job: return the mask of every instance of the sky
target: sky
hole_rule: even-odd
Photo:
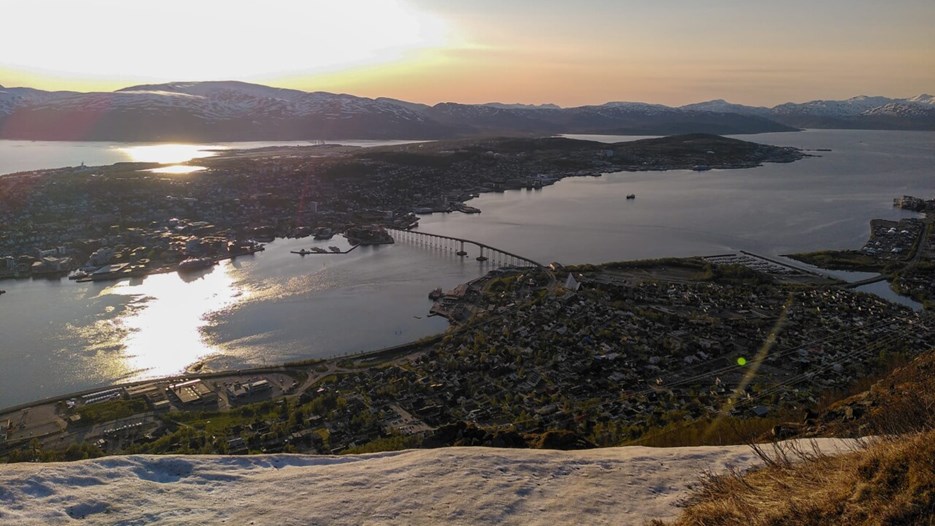
[[[83,91],[107,91],[143,83],[208,80],[239,80],[312,91],[321,90],[373,97],[383,96],[424,103],[455,102],[553,103],[570,106],[618,101],[639,101],[677,105],[719,98],[738,103],[770,106],[781,103],[869,95],[908,97],[935,91],[935,3],[931,0],[786,0],[779,2],[748,0],[313,0],[0,0],[4,20],[0,37],[0,85]]]

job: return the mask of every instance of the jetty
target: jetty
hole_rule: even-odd
[[[290,253],[302,256],[311,255],[329,255],[348,254],[361,245],[354,244],[349,249],[342,251],[337,247],[329,247],[329,251],[318,247],[314,247],[310,250],[304,249],[304,248],[298,251],[290,251]]]
[[[489,261],[496,266],[537,267],[545,266],[529,258],[473,240],[448,236],[413,230],[406,230],[387,227],[386,231],[398,242],[404,242],[452,253],[461,257],[466,257],[470,254],[464,248],[472,246],[477,248],[476,260],[480,262]]]

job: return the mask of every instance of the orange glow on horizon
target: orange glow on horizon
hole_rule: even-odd
[[[158,39],[159,33],[140,35],[129,32],[135,25],[115,18],[108,26],[119,34],[93,33],[68,44],[76,46],[74,58],[64,59],[55,40],[22,51],[10,38],[36,33],[35,22],[17,9],[22,28],[12,20],[0,43],[11,52],[0,61],[0,85],[84,91],[108,91],[142,83],[208,80],[237,80],[308,91],[328,91],[375,98],[388,97],[430,105],[438,102],[556,104],[566,107],[623,100],[678,105],[719,98],[742,104],[770,106],[785,102],[846,98],[861,94],[908,97],[935,90],[935,40],[927,23],[935,14],[935,4],[906,0],[885,4],[834,0],[810,7],[808,18],[792,5],[714,4],[710,6],[681,1],[648,5],[611,5],[585,0],[575,8],[551,3],[539,9],[482,0],[470,5],[413,0],[348,0],[347,5],[312,1],[302,5],[279,0],[245,17],[246,2],[202,0],[195,4],[166,0],[193,17],[181,21],[175,14],[161,21],[175,33],[200,33],[199,41]],[[49,0],[79,19],[50,20],[43,33],[65,35],[85,17],[130,16],[134,8],[116,0],[82,0],[80,10],[65,0]],[[139,44],[107,55],[99,52],[122,36]],[[197,15],[213,19],[213,24],[201,24]]]

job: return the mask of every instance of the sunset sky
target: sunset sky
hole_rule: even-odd
[[[138,83],[197,80],[241,80],[297,89],[342,92],[371,97],[385,96],[432,104],[440,101],[552,103],[567,106],[627,100],[677,105],[718,98],[745,104],[772,105],[788,101],[847,98],[858,94],[908,97],[935,90],[935,3],[931,0],[787,0],[779,3],[742,0],[470,0],[246,1],[235,0],[0,0],[3,16],[0,44],[0,84],[46,89],[111,90]]]

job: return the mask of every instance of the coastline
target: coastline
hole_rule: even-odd
[[[270,366],[211,371],[193,370],[160,377],[95,387],[0,410],[0,421],[9,431],[3,449],[11,454],[36,439],[51,452],[78,443],[99,448],[102,453],[137,452],[174,452],[164,449],[171,437],[154,444],[156,438],[217,420],[207,432],[233,437],[230,444],[203,452],[239,451],[245,447],[230,428],[262,411],[269,424],[249,430],[251,451],[342,453],[380,450],[359,447],[388,447],[385,439],[410,447],[454,440],[451,425],[511,424],[525,437],[542,437],[552,426],[528,424],[518,412],[527,402],[488,407],[479,402],[492,394],[469,388],[477,381],[536,399],[555,395],[573,404],[590,399],[592,389],[605,389],[605,382],[630,378],[627,402],[611,410],[637,422],[657,405],[667,415],[687,402],[683,375],[698,375],[697,367],[719,367],[694,379],[717,373],[720,384],[708,396],[727,396],[745,365],[717,365],[744,349],[735,349],[715,360],[707,353],[682,359],[678,352],[669,366],[639,350],[691,340],[707,341],[708,349],[725,334],[740,330],[747,337],[772,324],[791,293],[797,296],[795,321],[782,355],[792,354],[793,359],[774,362],[771,367],[787,368],[810,362],[817,374],[813,388],[849,381],[858,374],[849,368],[831,369],[825,359],[853,361],[858,371],[877,355],[854,356],[843,342],[831,343],[822,355],[793,354],[800,340],[851,338],[851,332],[873,332],[883,323],[896,339],[919,315],[880,300],[848,292],[828,280],[748,254],[718,256],[625,262],[551,269],[517,268],[494,272],[472,282],[462,294],[448,293],[474,314],[462,325],[418,341],[330,358],[292,361]],[[517,363],[518,357],[542,354],[542,344],[559,349],[554,352],[571,366],[555,369],[537,360],[528,376],[511,379],[504,369],[486,380],[481,365],[491,352],[503,364]],[[708,303],[718,315],[678,337],[638,329],[663,313],[673,320],[693,318],[696,300]],[[588,334],[606,344],[624,334],[646,341],[631,348],[625,361],[607,344],[577,352],[575,334]],[[277,408],[315,408],[318,415],[289,419],[288,432],[269,437],[264,430],[276,423]],[[806,316],[817,304],[828,317],[849,316],[858,329],[825,335],[830,329]],[[348,420],[324,410],[331,402],[371,415],[380,425],[372,428],[373,420]],[[632,316],[614,316],[609,327],[605,312],[619,294],[637,301],[626,309]],[[581,385],[573,371],[588,371],[597,366],[613,379],[595,376],[591,387]],[[534,418],[558,425],[564,421],[563,413],[545,404]],[[496,445],[513,435],[479,435],[480,445]],[[333,435],[322,444],[308,434],[324,425]],[[579,296],[562,276],[567,273],[588,287]],[[736,417],[759,409],[746,402],[730,412]],[[656,385],[676,393],[672,399],[652,397]],[[561,325],[556,331],[527,330],[553,321]],[[609,445],[596,439],[582,439],[581,445]],[[756,304],[744,299],[750,290],[757,290]],[[810,394],[795,391],[792,403]],[[465,393],[478,400],[454,401]],[[470,352],[477,344],[492,351]],[[564,305],[573,305],[575,312],[562,313]],[[884,314],[888,320],[866,323]]]

